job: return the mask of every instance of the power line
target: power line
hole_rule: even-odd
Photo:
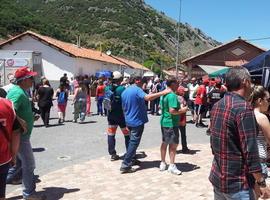
[[[270,39],[270,37],[266,37],[262,38],[258,38],[252,39],[248,39],[245,41],[255,41],[262,40],[266,40]]]

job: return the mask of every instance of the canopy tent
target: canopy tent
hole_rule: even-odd
[[[223,76],[228,72],[229,68],[225,68],[221,69],[212,73],[209,74],[209,77],[214,78],[218,77]]]
[[[266,52],[265,52],[254,58],[248,63],[244,65],[243,66],[248,69],[251,74],[255,73],[258,74],[262,74],[263,68],[263,67],[267,66],[270,67],[270,50]]]
[[[227,69],[230,67],[222,66],[218,66],[214,65],[216,66],[210,65],[197,65],[202,69],[208,74],[210,74],[218,71],[223,69]]]
[[[111,78],[112,76],[112,72],[107,70],[102,71],[96,72],[95,76],[98,78],[102,77]]]

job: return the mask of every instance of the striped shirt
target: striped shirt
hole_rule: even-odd
[[[209,178],[210,181],[217,190],[224,193],[234,193],[251,188],[255,183],[252,173],[261,172],[261,167],[256,138],[258,134],[258,128],[253,110],[249,103],[244,100],[244,98],[237,94],[233,93],[227,93],[224,97],[213,106],[211,113],[211,124],[210,128],[211,136],[211,144],[212,152],[214,156],[211,170]]]

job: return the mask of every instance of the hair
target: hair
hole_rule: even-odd
[[[131,77],[130,80],[130,84],[135,84],[135,83],[140,81],[140,82],[144,83],[145,80],[143,76],[143,78],[138,76],[136,77]]]
[[[268,90],[263,87],[264,86],[258,85],[254,85],[252,88],[252,92],[249,98],[250,103],[251,103],[254,107],[258,99],[262,99],[266,97]]]
[[[236,66],[238,67],[234,67],[230,68],[226,75],[225,81],[228,89],[228,91],[235,91],[241,89],[243,80],[250,80],[250,74],[247,69],[241,66]]]
[[[171,78],[167,80],[167,83],[166,83],[169,88],[173,83],[177,83],[177,79],[175,78]]]
[[[50,85],[48,79],[44,78],[46,79],[42,79],[42,84],[45,85]]]
[[[6,98],[7,92],[2,88],[0,88],[0,97],[5,98]]]

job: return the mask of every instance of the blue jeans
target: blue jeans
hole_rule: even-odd
[[[98,112],[96,113],[103,115],[103,107],[102,103],[104,98],[104,96],[99,96],[97,99],[97,108]]]
[[[255,200],[255,197],[252,189],[247,190],[243,190],[236,193],[223,193],[219,191],[215,188],[214,189],[214,200]]]
[[[36,186],[34,177],[35,161],[32,149],[32,147],[30,142],[30,138],[25,137],[21,137],[19,150],[18,155],[19,159],[21,160],[22,170],[22,174],[23,192],[23,196],[26,197],[36,192],[35,191]]]
[[[129,131],[130,139],[129,143],[128,148],[123,161],[122,164],[121,168],[128,168],[132,166],[132,161],[136,154],[136,151],[140,143],[142,135],[144,128],[144,124],[136,127],[128,127]]]
[[[18,157],[17,155],[16,160],[16,165],[12,167],[9,168],[6,182],[9,183],[11,183],[13,181],[22,179],[22,174],[21,161]]]

